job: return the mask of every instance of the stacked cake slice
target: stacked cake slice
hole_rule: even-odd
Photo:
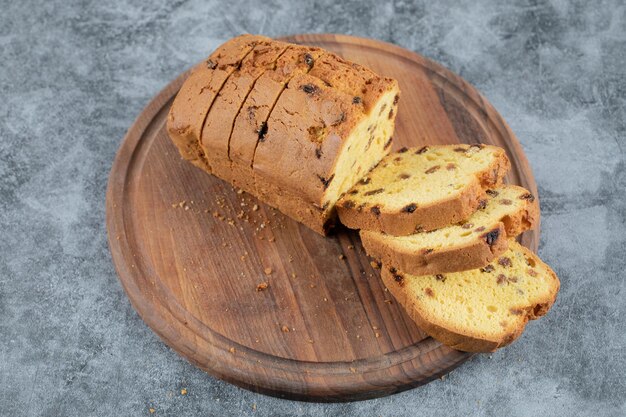
[[[554,302],[559,288],[559,281],[554,272],[535,255],[514,240],[517,235],[534,227],[538,218],[538,202],[527,189],[501,183],[510,165],[502,149],[482,145],[451,145],[406,149],[387,156],[338,202],[339,219],[347,226],[361,229],[360,235],[367,253],[382,263],[382,279],[389,290],[422,329],[443,343],[456,349],[474,352],[491,351],[510,343],[520,335],[528,321],[544,315]]]

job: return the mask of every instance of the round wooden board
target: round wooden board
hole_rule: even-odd
[[[382,285],[378,271],[372,268],[355,232],[342,229],[329,238],[322,237],[245,194],[239,194],[228,184],[203,172],[182,160],[166,133],[164,123],[171,103],[187,74],[182,74],[153,99],[129,130],[118,153],[110,175],[107,196],[107,227],[112,255],[121,282],[131,302],[145,322],[174,350],[212,375],[251,390],[277,396],[310,401],[348,401],[386,395],[420,385],[448,372],[472,356],[446,347],[425,335],[407,316]],[[399,81],[402,94],[395,135],[395,147],[443,143],[483,143],[504,146],[513,165],[507,181],[524,186],[536,194],[536,185],[519,142],[493,107],[467,82],[439,65],[416,54],[387,43],[341,35],[295,35],[286,40],[323,47]],[[538,230],[524,234],[522,242],[535,251],[539,234]],[[257,292],[257,285],[267,280],[268,289]]]

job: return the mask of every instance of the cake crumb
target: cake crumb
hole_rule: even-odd
[[[229,350],[229,351],[231,354],[235,354],[236,350],[235,347],[231,347]]]
[[[255,411],[256,411],[257,407],[256,404],[253,404],[252,406],[252,410]]]
[[[274,272],[273,271],[271,267],[268,267],[264,269],[265,276],[266,275],[270,275]]]
[[[180,391],[181,395],[187,395],[187,390],[186,388],[182,388],[184,389],[180,389],[182,390]]]
[[[349,369],[351,373],[355,373],[357,372],[356,368],[352,367],[349,368]]]
[[[374,269],[380,269],[380,265],[379,263],[375,261],[371,261],[370,264]]]
[[[379,332],[375,332],[375,337],[378,338],[380,337],[380,333]]]
[[[355,249],[354,248],[354,245],[348,245],[348,249],[351,250]]]
[[[392,300],[390,299],[386,299],[383,301],[387,304],[392,304]]]
[[[265,290],[269,287],[269,283],[266,281],[263,282],[257,285],[256,290],[258,292],[264,291]]]
[[[288,326],[284,325],[281,327],[281,331],[285,333],[291,332],[290,331],[290,330]]]
[[[154,412],[157,411],[153,408],[149,408],[149,410],[150,414],[156,413]]]
[[[341,254],[337,257],[341,260],[347,259],[345,258],[347,257],[343,254]]]
[[[258,211],[259,207],[258,204],[254,204],[252,208],[253,211]]]

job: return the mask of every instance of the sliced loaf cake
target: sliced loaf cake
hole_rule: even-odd
[[[484,205],[463,222],[429,232],[423,232],[405,236],[394,236],[377,232],[361,230],[360,234],[364,248],[369,255],[410,274],[419,275],[461,271],[485,266],[508,249],[508,239],[534,227],[538,220],[539,210],[538,202],[530,192],[519,186],[507,185],[502,187],[487,191]]]
[[[418,326],[434,338],[455,349],[472,352],[488,352],[507,345],[520,336],[527,322],[542,316],[549,310],[556,298],[560,283],[555,273],[534,254],[514,241],[510,241],[508,250],[494,262],[482,268],[461,272],[420,276],[407,274],[389,266],[383,266],[382,277],[385,285]]]
[[[339,217],[342,223],[350,228],[376,231],[398,236],[436,229],[465,220],[484,203],[487,189],[496,187],[500,184],[510,165],[503,148],[483,145],[436,145],[410,149],[405,148],[396,153],[387,156],[342,197],[337,206]]]

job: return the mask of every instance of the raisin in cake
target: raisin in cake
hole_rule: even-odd
[[[361,230],[360,234],[363,245],[369,255],[410,274],[421,275],[460,271],[481,267],[492,261],[508,249],[508,239],[534,227],[538,220],[539,210],[538,202],[530,192],[520,186],[509,185],[487,191],[484,206],[480,208],[465,221],[429,232],[423,232],[405,236],[394,236],[377,232]]]
[[[371,230],[399,236],[437,229],[466,219],[484,203],[487,189],[499,186],[510,165],[503,148],[483,145],[435,145],[419,148],[405,149],[387,156],[338,202],[337,209],[341,222],[349,228]]]
[[[545,315],[556,299],[560,284],[556,274],[534,254],[513,240],[508,250],[484,268],[445,274],[417,276],[404,273],[391,266],[383,266],[382,277],[386,286],[418,326],[435,339],[455,349],[472,352],[488,352],[507,345],[520,336],[527,322]]]

